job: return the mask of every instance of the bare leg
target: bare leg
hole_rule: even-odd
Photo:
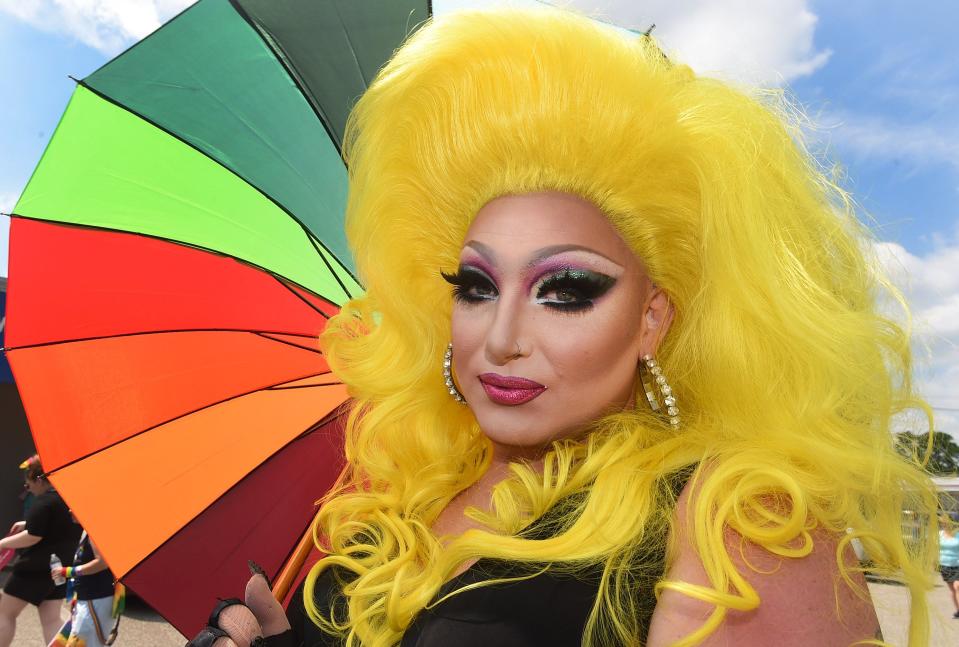
[[[0,597],[0,647],[10,647],[16,632],[16,618],[28,604],[25,600],[3,593]]]
[[[959,613],[959,581],[955,581],[951,583],[950,587],[952,595],[952,600],[956,609],[957,613]]]
[[[45,643],[49,644],[65,621],[61,614],[63,607],[63,600],[59,599],[55,600],[44,600],[38,607],[38,613],[40,620],[44,637]]]

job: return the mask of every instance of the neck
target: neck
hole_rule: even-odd
[[[544,454],[548,451],[548,447],[536,446],[521,446],[507,445],[493,442],[492,446],[491,471],[494,465],[502,466],[505,470],[503,476],[508,475],[508,466],[512,463],[528,463],[534,465],[541,465]]]

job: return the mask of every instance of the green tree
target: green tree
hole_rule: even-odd
[[[896,448],[900,453],[908,458],[916,457],[919,461],[924,461],[926,471],[934,476],[942,476],[955,475],[959,470],[959,445],[955,441],[952,436],[944,432],[932,431],[932,443],[930,452],[930,432],[918,434],[907,431],[896,434]]]

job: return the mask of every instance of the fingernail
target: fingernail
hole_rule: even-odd
[[[269,586],[272,586],[270,579],[262,568],[254,561],[251,558],[248,562],[249,569],[252,575],[261,575],[266,581]]]

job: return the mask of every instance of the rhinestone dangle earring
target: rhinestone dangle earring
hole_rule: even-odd
[[[671,388],[663,375],[662,369],[650,355],[644,355],[640,375],[646,398],[652,410],[665,416],[672,427],[676,428],[680,425],[679,410]]]
[[[453,380],[452,371],[452,343],[449,343],[444,356],[443,365],[443,373],[445,380],[445,385],[448,391],[449,395],[462,404],[466,404],[465,398],[459,391]]]

